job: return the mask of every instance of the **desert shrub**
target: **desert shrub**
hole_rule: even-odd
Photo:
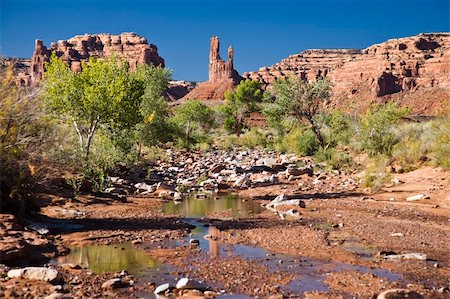
[[[348,153],[339,151],[334,148],[319,148],[314,155],[316,162],[324,162],[329,168],[339,170],[344,170],[351,169],[356,167],[356,163]]]
[[[224,134],[215,139],[215,143],[217,146],[219,148],[223,150],[232,150],[240,146],[239,139],[240,138],[235,135]]]
[[[427,157],[429,155],[434,136],[432,130],[432,124],[428,122],[426,123],[407,123],[399,125],[394,131],[395,137],[399,140],[398,143],[393,146],[392,153],[393,159],[397,165],[401,166],[404,171],[408,172],[416,169],[430,158]]]
[[[447,117],[441,120],[435,122],[432,126],[432,130],[434,139],[431,145],[431,150],[432,152],[431,157],[435,165],[440,166],[450,171],[450,117]]]
[[[363,182],[363,186],[370,188],[372,192],[377,192],[381,190],[390,179],[390,174],[385,170],[390,164],[390,158],[385,155],[380,154],[370,157],[366,163],[366,169],[364,173]]]
[[[13,67],[11,66],[0,72],[0,185],[0,211],[7,211],[17,213],[25,213],[30,211],[31,198],[29,195],[32,191],[31,185],[37,181],[46,177],[42,161],[42,154],[47,150],[54,133],[51,122],[46,116],[38,98],[39,90],[34,88],[20,88],[16,86]]]
[[[320,146],[315,134],[311,130],[300,127],[292,130],[284,136],[279,139],[275,145],[275,150],[282,152],[287,152],[294,153],[305,156],[310,156],[314,154],[318,150]]]
[[[376,106],[360,117],[359,123],[359,127],[357,131],[357,136],[361,144],[362,149],[366,151],[366,153],[372,156],[380,154],[390,155],[393,147],[399,140],[398,136],[395,135],[394,130],[402,118],[409,114],[409,109],[397,107],[394,103],[387,103],[387,104]]]
[[[354,135],[354,128],[356,120],[352,117],[338,110],[334,110],[328,113],[316,114],[315,119],[319,127],[325,143],[327,147],[344,146],[348,145]]]
[[[242,146],[248,148],[253,149],[258,147],[265,148],[269,143],[268,137],[262,132],[258,129],[253,128],[246,132],[240,136],[240,140],[239,141]]]

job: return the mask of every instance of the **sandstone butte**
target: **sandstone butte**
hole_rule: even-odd
[[[298,76],[307,81],[315,80],[320,77],[326,77],[333,85],[333,95],[330,102],[325,105],[329,108],[339,108],[349,112],[358,113],[367,109],[371,104],[388,101],[393,101],[405,106],[411,107],[416,114],[439,114],[447,112],[450,102],[450,33],[429,33],[415,36],[389,40],[379,44],[372,45],[365,49],[320,49],[308,50],[292,55],[269,67],[264,67],[254,72],[244,73],[243,77],[263,82],[267,88],[278,78],[289,76]]]
[[[90,57],[101,58],[115,54],[126,59],[132,69],[141,63],[145,63],[163,67],[165,66],[163,58],[158,55],[158,50],[156,45],[148,44],[147,39],[134,33],[123,33],[119,35],[105,34],[88,34],[76,36],[66,40],[60,40],[56,43],[51,43],[49,48],[45,47],[42,40],[36,40],[34,52],[30,62],[26,61],[20,61],[21,67],[18,72],[18,85],[27,86],[35,84],[40,81],[45,70],[44,66],[53,52],[71,67],[73,71],[77,72],[81,70],[83,60],[87,61]]]
[[[231,45],[228,49],[228,62],[220,58],[220,45],[218,36],[213,36],[210,40],[209,67],[209,80],[200,84],[181,99],[180,102],[189,99],[196,99],[204,101],[211,105],[220,104],[224,99],[224,93],[228,90],[233,90],[239,83],[243,79],[234,68],[233,64],[234,52]]]

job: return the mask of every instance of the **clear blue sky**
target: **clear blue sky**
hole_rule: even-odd
[[[32,55],[35,39],[43,39],[45,46],[55,41],[86,33],[108,33],[135,32],[146,37],[150,43],[156,44],[168,67],[174,70],[174,78],[188,80],[207,80],[209,38],[213,35],[220,36],[222,57],[226,57],[226,48],[231,43],[235,49],[235,68],[241,73],[276,63],[287,56],[309,48],[364,48],[374,43],[382,42],[390,38],[403,37],[425,32],[449,31],[449,0],[321,0],[297,1],[277,0],[179,1],[165,1],[65,0],[53,1],[43,0],[0,0],[1,54],[5,56],[28,57]]]

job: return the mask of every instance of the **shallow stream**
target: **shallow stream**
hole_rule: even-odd
[[[355,270],[364,273],[369,272],[391,281],[397,281],[402,279],[402,275],[379,269],[374,269],[343,263],[271,253],[259,247],[236,244],[220,243],[220,237],[223,232],[215,227],[202,223],[202,218],[208,215],[229,211],[233,218],[243,217],[253,213],[260,213],[263,208],[256,202],[242,199],[233,195],[197,199],[193,196],[180,203],[170,202],[164,206],[163,211],[168,214],[176,214],[185,216],[183,221],[195,227],[183,241],[175,245],[180,246],[187,245],[192,238],[198,239],[200,250],[205,253],[205,258],[224,258],[236,256],[255,261],[268,267],[269,271],[279,271],[294,274],[294,279],[287,285],[282,287],[287,293],[300,294],[307,291],[327,291],[328,287],[324,282],[326,273],[337,272],[344,270]],[[144,250],[135,248],[128,244],[114,244],[112,245],[99,245],[79,247],[72,247],[69,255],[57,259],[58,264],[71,263],[80,265],[98,273],[103,272],[116,272],[125,269],[131,274],[142,277],[144,281],[160,283],[165,282],[175,282],[176,278],[170,275],[172,267],[148,256]]]

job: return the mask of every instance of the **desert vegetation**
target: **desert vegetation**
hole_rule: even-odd
[[[44,163],[59,168],[65,175],[66,181],[77,193],[85,181],[89,181],[95,190],[103,190],[108,184],[107,177],[121,164],[130,170],[145,161],[146,153],[155,152],[155,148],[185,147],[208,150],[214,147],[223,149],[246,148],[311,156],[328,170],[361,171],[364,175],[362,184],[377,191],[386,183],[392,172],[407,172],[425,165],[441,166],[449,170],[449,118],[443,117],[423,122],[409,120],[410,110],[391,103],[375,105],[362,115],[348,115],[338,110],[321,109],[330,96],[330,83],[322,79],[309,83],[294,77],[277,80],[269,90],[263,91],[259,83],[248,79],[241,82],[234,91],[226,92],[223,106],[209,107],[197,100],[188,100],[170,109],[164,96],[171,74],[170,70],[141,64],[135,71],[129,70],[127,63],[114,56],[105,60],[91,60],[83,65],[81,73],[73,73],[62,60],[53,55],[47,65],[44,79],[40,88],[20,88],[15,85],[11,68],[2,68],[1,105],[2,198],[3,209],[22,210],[32,180],[38,179]],[[258,112],[266,117],[267,126],[253,127],[247,120],[251,112]]]

